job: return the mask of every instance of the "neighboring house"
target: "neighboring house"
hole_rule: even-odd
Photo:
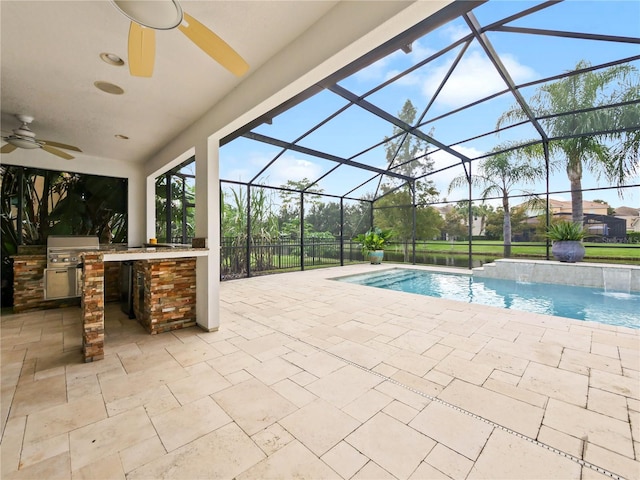
[[[551,216],[571,214],[572,212],[572,202],[553,199],[549,199],[549,205]],[[601,203],[589,201],[583,201],[583,214],[600,215],[607,215],[610,206],[606,203]],[[518,207],[525,207],[527,212],[527,217],[536,217],[544,214],[544,207],[533,207],[525,203],[515,206]]]
[[[600,215],[607,215],[610,207],[608,203],[601,203],[589,201],[583,201],[583,214]],[[557,208],[562,209],[562,212],[572,212],[571,201],[553,201],[558,203]],[[553,207],[551,212],[556,213]]]
[[[626,238],[626,232],[632,230],[629,226],[634,225],[640,229],[640,218],[638,218],[638,210],[622,207],[622,213],[628,214],[628,219],[616,214],[616,216],[606,215],[610,207],[608,204],[589,201],[583,201],[584,226],[592,236],[590,240],[615,241]],[[528,226],[515,240],[520,241],[528,241],[534,238],[539,216],[544,215],[544,208],[531,206],[524,203],[518,206],[526,208],[528,218],[527,222]],[[572,207],[570,201],[550,199],[549,203],[551,216],[556,219],[561,219],[571,221]]]
[[[628,207],[620,207],[616,209],[613,216],[607,215],[609,208],[609,204],[589,201],[583,201],[584,221],[586,227],[590,234],[599,237],[624,238],[627,231],[640,231],[640,210]],[[533,207],[527,203],[521,203],[513,208],[525,208],[527,213],[527,226],[521,234],[514,235],[514,241],[529,241],[534,238],[539,216],[544,215],[544,209]],[[566,201],[550,199],[549,204],[552,217],[571,220],[572,209],[571,201]],[[474,236],[485,235],[481,228],[481,221],[480,217],[474,217],[472,232]],[[448,205],[437,208],[442,218],[446,218],[446,214],[456,207]],[[619,219],[626,221],[626,227],[621,223]]]
[[[615,209],[614,214],[615,217],[625,220],[626,224],[626,231],[640,232],[640,209],[623,206]]]

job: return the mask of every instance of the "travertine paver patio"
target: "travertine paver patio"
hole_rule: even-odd
[[[107,314],[105,360],[87,364],[81,362],[80,308],[2,316],[2,478],[54,479],[141,478],[282,478],[384,479],[389,478],[541,478],[574,479],[640,478],[640,336],[638,331],[419,296],[336,282],[332,277],[389,267],[360,265],[225,282],[221,286],[221,324],[219,332],[206,333],[196,328],[151,336],[111,304]]]

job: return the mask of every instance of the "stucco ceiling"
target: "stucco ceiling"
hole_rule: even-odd
[[[177,30],[156,32],[156,60],[153,78],[131,77],[127,66],[113,67],[98,58],[101,52],[113,53],[126,60],[129,22],[109,1],[4,1],[0,3],[1,37],[1,118],[2,134],[7,135],[19,125],[14,114],[27,114],[36,118],[30,126],[40,138],[77,146],[87,155],[137,162],[145,161],[177,134],[195,122],[238,85],[332,9],[337,1],[181,1],[182,8],[229,43],[250,64],[250,72],[238,79],[214,61]],[[111,82],[125,89],[123,95],[111,95],[98,90],[93,84],[97,81]],[[117,134],[128,136],[129,140],[116,139]],[[10,155],[3,155],[2,161],[10,162]],[[39,150],[38,155],[50,155]]]

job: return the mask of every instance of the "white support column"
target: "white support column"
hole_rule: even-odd
[[[198,257],[196,261],[196,316],[197,324],[206,331],[217,331],[220,324],[219,312],[220,244],[219,234],[220,230],[219,171],[218,159],[219,143],[217,139],[203,137],[197,141],[195,147],[196,167],[195,196],[195,213],[196,237],[206,237],[209,250],[208,256]]]
[[[149,239],[156,237],[156,213],[155,198],[156,192],[155,185],[156,179],[155,175],[151,175],[146,178],[146,192],[145,199],[146,217],[145,233],[144,237],[140,243],[149,242]]]

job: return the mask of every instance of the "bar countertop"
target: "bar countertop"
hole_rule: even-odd
[[[187,246],[182,247],[153,247],[123,248],[113,249],[101,248],[100,250],[82,252],[91,254],[98,252],[102,255],[104,261],[120,261],[171,258],[183,258],[204,256],[208,256],[209,248],[194,248]],[[11,255],[11,258],[20,261],[41,260],[46,258],[46,251],[41,253],[32,252],[25,254],[19,254]]]
[[[172,248],[154,247],[131,248],[124,250],[101,251],[102,260],[106,262],[113,261],[142,260],[146,260],[170,258],[183,258],[205,256],[209,254],[209,248],[194,248],[193,247],[176,247]]]

